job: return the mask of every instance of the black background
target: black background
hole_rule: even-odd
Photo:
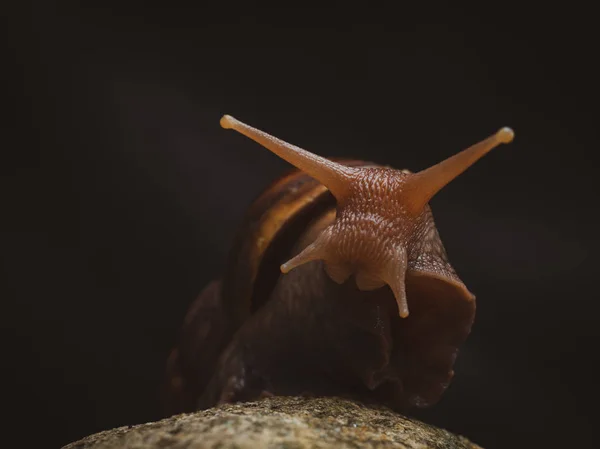
[[[483,11],[429,8],[423,16],[395,4],[394,9],[354,9],[346,3],[312,9],[288,6],[266,8],[230,3],[196,9],[81,7],[40,3],[8,15],[7,82],[9,119],[2,143],[2,310],[4,406],[29,432],[15,434],[29,442],[41,437],[42,447],[57,447],[96,431],[160,418],[157,396],[165,359],[190,301],[207,282],[220,274],[233,233],[250,201],[289,165],[247,139],[218,125],[225,112],[295,144],[325,156],[350,156],[414,170],[425,168],[508,125],[516,131],[515,143],[496,149],[435,197],[431,204],[452,263],[478,299],[477,323],[458,360],[455,380],[439,404],[414,416],[471,438],[485,447],[592,447],[598,395],[596,363],[600,341],[598,297],[591,258],[596,238],[594,190],[596,169],[590,158],[597,148],[593,66],[598,54],[590,13],[561,7],[527,10],[502,5]]]

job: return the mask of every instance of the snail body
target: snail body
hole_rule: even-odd
[[[449,262],[428,203],[435,193],[494,147],[512,140],[513,133],[507,127],[481,142],[428,169],[415,173],[357,160],[333,160],[322,158],[226,116],[222,117],[221,126],[240,131],[298,168],[270,185],[250,207],[235,239],[223,277],[207,285],[189,309],[178,341],[167,362],[166,402],[169,413],[185,412],[266,395],[308,394],[349,396],[399,409],[430,406],[438,401],[453,377],[453,365],[459,348],[470,333],[475,314],[475,297],[464,285]]]

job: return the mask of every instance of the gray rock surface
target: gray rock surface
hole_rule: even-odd
[[[369,448],[436,449],[482,449],[464,438],[443,430],[403,416],[384,408],[368,407],[357,402],[336,398],[271,397],[252,402],[225,405],[196,413],[177,415],[157,422],[118,428],[98,433],[68,445],[63,449],[154,449],[162,448],[185,449],[245,449],[249,448],[290,449]]]

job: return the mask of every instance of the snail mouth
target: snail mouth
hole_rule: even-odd
[[[371,291],[382,287],[386,285],[386,282],[379,276],[360,269],[352,269],[347,265],[325,262],[324,267],[326,273],[333,281],[339,284],[343,284],[354,274],[356,284],[359,290],[364,291]]]
[[[405,276],[407,268],[407,251],[401,246],[389,248],[385,257],[381,258],[375,265],[373,261],[357,266],[346,261],[339,262],[339,257],[332,255],[332,249],[335,236],[331,227],[321,233],[315,240],[296,256],[281,265],[281,270],[284,274],[301,265],[316,260],[323,260],[327,275],[335,282],[339,284],[345,283],[348,278],[354,274],[357,286],[361,290],[366,291],[378,289],[387,285],[391,288],[397,303],[400,317],[407,317],[409,313],[405,289]],[[366,265],[369,269],[361,268]]]
[[[355,270],[346,265],[333,263],[325,261],[324,267],[327,274],[333,281],[339,284],[343,284],[354,274],[356,284],[358,289],[362,291],[372,291],[384,287],[388,284],[394,295],[399,310],[399,314],[403,319],[409,315],[405,288],[405,277],[406,265],[386,267],[379,273],[375,273],[359,269]]]
[[[381,288],[387,284],[384,280],[379,277],[363,271],[357,271],[355,274],[355,278],[358,289],[364,291],[369,291]]]

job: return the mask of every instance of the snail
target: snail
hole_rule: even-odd
[[[497,145],[511,142],[515,133],[506,127],[478,143],[429,168],[414,173],[360,160],[322,158],[225,115],[219,122],[224,129],[233,129],[258,143],[296,167],[265,190],[249,208],[233,244],[223,276],[207,285],[188,310],[177,342],[167,359],[165,397],[168,414],[208,408],[221,403],[250,400],[269,395],[329,395],[348,396],[402,410],[412,407],[428,407],[438,402],[454,376],[453,367],[459,349],[470,333],[475,314],[475,295],[469,291],[449,262],[428,203],[436,193]]]

